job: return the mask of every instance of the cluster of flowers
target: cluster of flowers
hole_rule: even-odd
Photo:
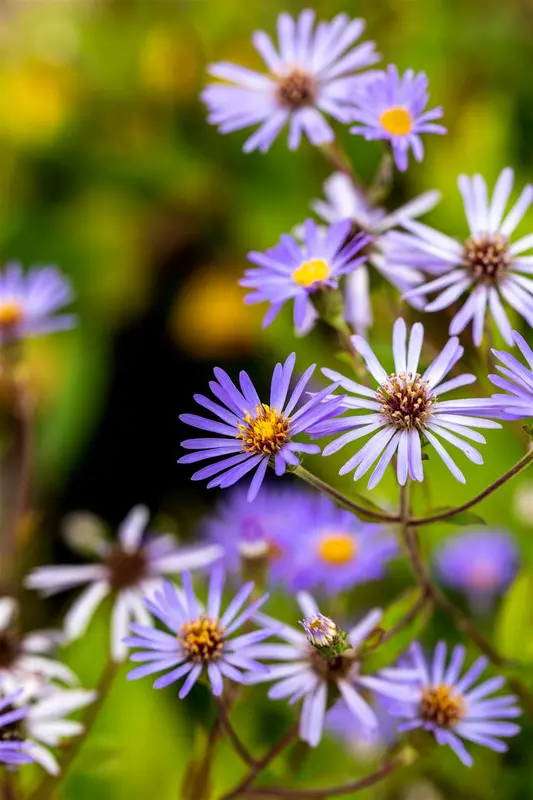
[[[262,399],[246,371],[240,373],[238,385],[218,367],[209,386],[214,398],[195,394],[196,403],[214,416],[182,415],[182,422],[209,434],[184,441],[183,464],[215,460],[191,476],[223,490],[253,472],[246,496],[238,490],[202,527],[203,545],[180,549],[168,535],[144,536],[149,512],[136,506],[120,527],[116,543],[97,535],[89,542],[96,564],[38,567],[26,578],[26,587],[48,594],[86,586],[65,617],[65,631],[17,638],[13,631],[14,603],[6,597],[0,605],[0,757],[12,765],[37,760],[52,773],[59,769],[51,748],[83,728],[63,716],[94,701],[94,693],[75,688],[75,675],[46,654],[64,637],[67,641],[82,635],[101,600],[112,595],[111,656],[118,663],[129,657],[137,665],[128,676],[133,679],[156,674],[156,689],[183,680],[178,696],[185,697],[200,678],[206,676],[215,697],[222,694],[225,680],[248,684],[272,682],[268,697],[301,703],[300,737],[314,747],[320,741],[333,688],[366,736],[379,728],[378,699],[398,732],[420,727],[433,733],[437,742],[451,746],[465,765],[472,763],[462,739],[503,751],[503,738],[519,733],[513,719],[521,714],[514,695],[492,696],[505,682],[499,677],[475,685],[486,664],[481,658],[463,675],[464,647],[454,647],[449,660],[442,642],[429,660],[416,642],[402,663],[373,674],[365,673],[365,657],[380,629],[381,610],[373,609],[346,630],[320,611],[310,589],[327,598],[363,582],[380,579],[398,550],[391,531],[362,522],[323,497],[295,492],[258,494],[270,465],[277,476],[300,469],[301,454],[320,454],[320,446],[303,438],[335,437],[322,451],[325,457],[368,436],[339,471],[359,479],[370,472],[369,488],[376,487],[394,458],[398,484],[424,480],[423,448],[429,445],[459,482],[466,479],[441,440],[481,465],[482,455],[470,442],[486,442],[479,430],[502,427],[494,420],[529,417],[533,398],[533,351],[511,325],[501,299],[533,325],[533,283],[525,276],[533,271],[533,233],[511,244],[510,238],[533,199],[533,188],[527,186],[506,215],[514,174],[505,168],[490,199],[482,176],[458,178],[470,231],[461,243],[414,220],[437,203],[438,193],[431,191],[392,213],[373,206],[348,175],[335,173],[325,185],[326,200],[312,204],[325,226],[308,219],[295,235],[284,234],[274,248],[248,256],[253,265],[241,283],[252,290],[247,302],[269,302],[266,324],[292,299],[297,332],[309,331],[328,295],[341,291],[345,319],[356,331],[349,346],[363,358],[374,387],[327,368],[321,370],[330,383],[324,389],[312,384],[314,364],[294,381],[295,353],[274,367],[269,397]],[[296,149],[303,133],[314,145],[330,145],[334,133],[324,115],[354,126],[350,132],[390,142],[398,169],[406,170],[409,148],[418,161],[423,157],[420,133],[443,133],[440,108],[427,111],[427,79],[423,73],[367,70],[379,60],[372,42],[354,46],[364,24],[341,13],[330,23],[315,24],[313,11],[303,11],[296,21],[284,13],[278,20],[279,49],[264,32],[255,33],[254,44],[270,70],[266,76],[231,64],[214,64],[210,73],[228,82],[209,85],[203,94],[212,121],[223,133],[259,124],[244,149],[267,151],[285,123],[289,125],[289,146]],[[0,346],[9,346],[22,338],[72,326],[73,316],[54,314],[73,296],[68,281],[53,268],[35,269],[25,277],[17,264],[0,273]],[[384,368],[364,336],[372,324],[368,264],[378,269],[418,310],[441,311],[467,293],[469,297],[450,322],[450,340],[424,371],[419,367],[425,333],[419,321],[409,330],[401,317],[393,327],[393,371]],[[485,531],[445,543],[435,562],[439,576],[483,606],[508,585],[516,570],[517,552],[506,534]],[[481,345],[488,307],[506,343],[518,346],[528,366],[506,352],[494,350],[500,374],[488,377],[501,392],[490,398],[441,399],[446,393],[474,382],[475,375],[453,373],[465,350],[457,338],[472,321],[474,344]],[[303,616],[300,630],[263,613],[267,595],[254,596],[254,583],[246,582],[228,604],[222,601],[226,568],[235,576],[249,563],[267,566],[271,583],[295,593]],[[207,603],[196,597],[189,570],[210,568]],[[181,587],[167,579],[182,574]]]

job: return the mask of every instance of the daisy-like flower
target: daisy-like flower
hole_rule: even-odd
[[[20,264],[11,261],[0,273],[0,345],[26,337],[37,336],[56,331],[72,328],[76,323],[76,316],[54,313],[72,301],[74,296],[70,282],[57,268],[50,266],[33,268],[25,275]]]
[[[166,633],[145,625],[131,624],[132,635],[125,640],[129,646],[142,649],[130,656],[131,661],[142,663],[128,674],[128,679],[133,680],[157,673],[164,673],[154,681],[154,688],[163,688],[185,677],[179,696],[181,700],[189,693],[205,668],[214,696],[222,695],[224,677],[240,684],[245,679],[242,670],[265,670],[250,654],[250,647],[270,636],[273,632],[267,628],[262,628],[234,637],[234,633],[253,617],[266,600],[266,594],[241,610],[255,587],[251,582],[244,585],[221,614],[221,604],[225,575],[221,564],[213,566],[210,578],[207,609],[203,609],[195,595],[189,572],[182,573],[183,594],[179,594],[175,586],[166,580],[152,601],[146,598],[146,608],[172,632]]]
[[[299,521],[297,525],[292,524],[292,547],[289,566],[285,571],[285,579],[293,590],[313,590],[319,588],[328,594],[335,595],[358,584],[380,579],[384,577],[387,563],[398,553],[398,545],[394,535],[385,531],[381,526],[362,522],[350,512],[340,508],[326,496],[315,494],[307,496],[307,502],[301,504]]]
[[[447,647],[442,641],[436,647],[433,658],[428,663],[419,644],[415,643],[410,647],[413,667],[390,668],[382,672],[384,680],[377,680],[374,686],[376,691],[388,694],[387,681],[399,686],[411,687],[412,697],[405,699],[396,698],[387,706],[391,714],[406,721],[398,726],[399,732],[420,728],[432,732],[439,744],[450,746],[465,766],[472,766],[473,760],[462,740],[467,740],[489,748],[497,752],[505,752],[508,748],[499,738],[517,735],[520,730],[518,725],[507,720],[520,716],[521,712],[515,695],[491,696],[505,684],[504,677],[495,677],[475,686],[476,682],[488,663],[486,658],[479,658],[461,678],[461,672],[465,656],[465,649],[462,645],[454,648],[447,666]]]
[[[278,17],[278,51],[266,33],[259,31],[254,34],[253,43],[266,65],[269,73],[264,74],[226,62],[211,64],[209,71],[211,75],[229,83],[210,84],[203,90],[202,97],[209,111],[208,120],[224,134],[259,124],[258,129],[248,139],[243,148],[246,153],[255,150],[266,152],[285,125],[289,123],[289,148],[293,150],[298,147],[303,133],[314,146],[332,141],[334,137],[333,131],[324,117],[324,113],[344,123],[352,120],[349,108],[349,97],[365,76],[354,77],[354,73],[375,63],[379,58],[372,41],[352,47],[364,30],[364,21],[360,19],[349,20],[348,15],[340,14],[329,23],[322,22],[314,29],[315,11],[304,9],[296,20],[285,12]]]
[[[395,263],[391,268],[386,254],[393,241],[391,232],[401,221],[418,217],[432,209],[440,201],[439,191],[428,191],[389,214],[384,208],[370,205],[364,194],[355,187],[352,180],[345,173],[337,172],[329,177],[324,185],[325,200],[317,200],[312,203],[312,208],[326,223],[331,224],[347,219],[351,221],[351,236],[366,232],[371,238],[365,249],[367,263],[373,267],[390,283],[403,293],[425,281],[422,270],[410,264]],[[356,332],[364,335],[373,322],[369,269],[365,263],[346,276],[344,284],[345,306],[345,319],[353,325]]]
[[[370,440],[348,460],[340,470],[340,475],[354,471],[354,480],[361,478],[378,462],[369,479],[368,487],[373,488],[379,483],[394,454],[397,453],[397,476],[399,484],[404,485],[409,477],[417,482],[424,479],[422,443],[426,439],[456,479],[464,483],[465,477],[440,441],[439,437],[460,450],[474,463],[483,464],[482,456],[467,440],[485,443],[484,437],[472,428],[501,428],[500,424],[477,415],[490,411],[491,401],[487,399],[440,400],[441,396],[453,389],[475,382],[475,375],[466,374],[447,380],[446,376],[460,359],[464,351],[457,338],[452,338],[422,375],[418,371],[424,333],[421,323],[414,323],[408,342],[405,321],[400,318],[395,321],[393,332],[394,373],[387,373],[364,338],[357,335],[352,337],[352,342],[365,361],[369,371],[378,384],[378,388],[374,389],[358,384],[334,371],[324,368],[323,373],[353,395],[344,398],[345,407],[371,412],[363,415],[355,415],[316,426],[312,433],[319,436],[340,430],[340,422],[347,432],[325,447],[322,455],[329,455],[365,436],[371,435]]]
[[[351,712],[365,728],[374,729],[379,725],[373,709],[361,695],[357,687],[366,687],[367,677],[360,674],[360,662],[357,655],[357,649],[373,631],[380,621],[382,614],[381,610],[373,610],[358,624],[348,632],[346,642],[348,649],[328,660],[317,648],[334,644],[331,637],[335,623],[321,615],[313,598],[305,592],[299,592],[296,598],[305,618],[302,624],[309,635],[289,625],[283,625],[263,614],[256,615],[256,619],[266,626],[271,626],[274,634],[282,639],[284,643],[261,643],[250,648],[250,654],[261,659],[270,659],[281,663],[270,665],[268,673],[253,673],[247,678],[247,683],[275,682],[268,692],[269,699],[287,699],[292,704],[303,698],[299,729],[300,738],[314,748],[321,741],[328,700],[328,689],[333,688],[339,691]]]
[[[516,331],[512,331],[512,336],[521,353],[527,362],[526,367],[514,356],[504,351],[493,349],[492,352],[501,363],[495,366],[501,375],[490,374],[489,379],[496,387],[505,391],[491,395],[493,400],[497,404],[500,418],[512,420],[524,418],[529,418],[533,416],[533,351],[522,336]]]
[[[302,243],[298,243],[295,238],[287,234],[283,235],[277,245],[264,253],[250,252],[247,258],[258,266],[247,270],[240,285],[255,290],[245,297],[245,303],[270,302],[270,307],[263,321],[263,326],[269,326],[286,302],[294,299],[294,325],[299,334],[307,332],[315,321],[317,315],[310,298],[312,294],[338,287],[339,278],[356,270],[365,260],[363,250],[370,241],[370,237],[362,233],[350,237],[351,223],[348,219],[332,224],[326,231],[320,230],[313,220],[307,219],[302,227]]]
[[[491,610],[495,598],[507,589],[516,575],[518,568],[518,553],[516,544],[511,534],[503,530],[473,530],[443,542],[435,554],[435,564],[438,575],[443,583],[467,595],[472,608],[481,614]]]
[[[307,431],[312,426],[335,415],[341,407],[342,398],[327,398],[331,387],[315,394],[296,411],[294,411],[310,380],[316,366],[308,367],[290,394],[289,389],[296,357],[293,352],[283,364],[278,363],[273,371],[269,403],[262,402],[248,374],[242,370],[240,374],[240,389],[236,387],[225,371],[219,368],[213,369],[216,380],[209,383],[211,391],[223,405],[219,405],[203,395],[194,395],[196,402],[216,416],[216,420],[185,413],[179,417],[186,424],[214,433],[217,437],[189,439],[182,442],[182,447],[196,451],[182,457],[178,463],[192,463],[218,457],[216,462],[193,473],[192,480],[210,479],[208,487],[228,488],[254,469],[247,500],[252,501],[260,490],[270,459],[277,475],[282,475],[288,466],[296,466],[301,462],[296,453],[318,453],[321,449],[316,445],[294,441],[294,437]]]
[[[408,154],[411,149],[416,160],[421,162],[424,152],[420,134],[429,133],[446,134],[446,128],[433,122],[443,116],[442,108],[438,107],[429,111],[425,111],[429,99],[427,76],[423,73],[416,74],[410,69],[400,76],[395,65],[389,65],[386,71],[381,71],[375,79],[365,85],[354,97],[354,109],[351,119],[359,124],[350,129],[352,133],[363,135],[368,140],[382,139],[390,141],[396,165],[400,171],[406,171],[408,164]]]
[[[21,695],[21,690],[4,695],[0,700],[0,762],[8,765],[15,766],[31,763],[35,760],[30,752],[31,743],[25,740],[22,734],[21,724],[28,713],[28,709],[24,707],[16,707]]]
[[[482,343],[487,307],[503,338],[509,345],[513,345],[512,329],[502,299],[533,326],[533,282],[527,275],[533,273],[533,255],[525,255],[533,246],[533,234],[529,234],[511,244],[510,238],[533,201],[533,186],[527,185],[509,212],[504,216],[513,186],[513,171],[508,167],[500,173],[490,202],[486,183],[480,174],[470,178],[461,174],[458,183],[463,199],[470,234],[462,243],[414,220],[401,223],[411,233],[401,236],[397,255],[390,254],[390,263],[420,263],[420,258],[425,258],[432,272],[441,272],[439,277],[405,293],[407,300],[426,298],[427,295],[437,293],[436,297],[423,308],[427,312],[439,311],[449,306],[467,292],[469,296],[450,323],[449,335],[459,335],[471,321],[473,340],[476,347]],[[401,249],[405,244],[409,250],[404,254]]]
[[[0,602],[0,687],[5,694],[20,691],[23,701],[39,696],[50,687],[51,682],[57,681],[62,684],[71,685],[78,683],[76,675],[64,664],[50,657],[50,654],[64,638],[60,630],[49,630],[37,631],[23,635],[18,631],[18,619],[19,609],[17,601],[10,597],[1,597]]]
[[[21,732],[24,737],[28,737],[27,748],[33,759],[43,767],[48,773],[55,775],[59,774],[60,768],[56,757],[50,748],[58,748],[64,740],[82,734],[84,730],[83,723],[65,718],[72,712],[84,708],[95,700],[97,696],[96,692],[78,689],[63,691],[53,690],[28,707],[26,715],[20,722]]]
[[[149,510],[143,506],[135,506],[118,529],[118,542],[112,544],[103,537],[94,537],[90,544],[93,552],[101,562],[88,565],[66,565],[38,567],[24,580],[27,588],[37,590],[46,596],[88,584],[86,588],[70,608],[64,619],[65,633],[68,639],[76,639],[84,633],[97,608],[106,596],[111,595],[113,599],[113,606],[111,626],[111,653],[114,661],[123,661],[127,656],[128,650],[123,641],[129,630],[130,621],[135,620],[149,625],[150,619],[143,602],[143,596],[151,593],[159,586],[162,576],[207,566],[222,555],[222,549],[216,545],[181,549],[176,547],[173,537],[167,535],[152,537],[143,542],[143,537],[149,518]]]

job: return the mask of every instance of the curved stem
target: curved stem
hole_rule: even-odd
[[[56,789],[59,784],[65,777],[70,767],[80,751],[88,737],[107,698],[115,678],[120,670],[120,664],[110,660],[103,671],[96,690],[98,694],[94,703],[87,707],[81,721],[85,731],[73,743],[60,762],[60,773],[56,776],[47,775],[33,793],[29,795],[28,800],[48,800]]]
[[[257,760],[243,780],[229,792],[223,795],[219,800],[232,800],[237,797],[246,795],[248,788],[255,779],[284,749],[289,746],[296,737],[298,732],[298,725],[296,724],[289,728],[286,732],[267,752],[261,759]]]
[[[471,508],[480,502],[528,466],[533,460],[533,448],[517,462],[514,466],[498,479],[491,484],[484,490],[469,501],[457,507],[423,518],[410,518],[409,523],[418,527],[445,520]]]
[[[325,494],[329,496],[341,505],[356,514],[360,514],[364,517],[385,522],[399,522],[401,518],[396,515],[385,513],[387,512],[377,511],[355,503],[333,487],[326,483],[316,476],[308,471],[300,465],[293,470],[294,474],[301,478]]]
[[[381,646],[392,639],[399,633],[406,628],[431,601],[430,593],[425,589],[423,589],[420,597],[399,621],[392,627],[384,633],[378,645]]]
[[[365,189],[359,177],[355,171],[346,153],[342,150],[337,141],[334,141],[323,144],[318,147],[319,151],[323,154],[327,161],[337,170],[345,174],[350,180],[357,191],[364,193]]]
[[[226,734],[236,752],[244,762],[248,766],[253,769],[256,764],[256,760],[250,754],[233,727],[229,718],[228,710],[223,699],[224,698],[215,698],[218,709],[220,723]]]

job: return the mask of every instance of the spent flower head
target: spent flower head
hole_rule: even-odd
[[[289,124],[289,148],[295,150],[299,145],[303,133],[315,146],[332,141],[334,134],[324,115],[345,123],[350,121],[349,101],[355,87],[367,78],[353,74],[379,61],[373,42],[367,42],[354,47],[365,27],[362,19],[350,20],[346,14],[339,14],[329,23],[321,22],[315,27],[315,12],[306,8],[296,19],[284,12],[278,18],[278,49],[264,31],[257,31],[253,37],[253,43],[266,65],[269,73],[263,74],[225,61],[211,65],[208,72],[226,83],[208,84],[201,95],[209,111],[209,122],[217,126],[222,134],[258,125],[258,129],[245,141],[244,152],[267,151],[285,125]]]

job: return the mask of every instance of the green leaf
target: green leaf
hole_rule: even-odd
[[[523,429],[530,438],[533,438],[533,425],[529,425],[527,424],[521,427],[523,428]]]
[[[522,662],[533,660],[533,573],[521,573],[503,598],[501,606],[496,622],[496,647],[506,658],[515,658]]]
[[[406,626],[393,635],[391,639],[382,644],[378,641],[374,650],[364,658],[365,672],[372,673],[383,668],[395,661],[406,649],[411,642],[420,635],[431,617],[431,605],[428,601],[419,611],[413,619],[408,622]],[[417,587],[402,594],[386,609],[379,627],[385,634],[402,621],[421,599],[421,592]]]
[[[485,520],[476,513],[469,511],[462,511],[449,516],[444,521],[463,526],[472,525],[486,525]],[[444,507],[438,507],[433,509],[429,512],[428,516],[435,514],[445,513],[453,510],[453,506],[446,506]]]

